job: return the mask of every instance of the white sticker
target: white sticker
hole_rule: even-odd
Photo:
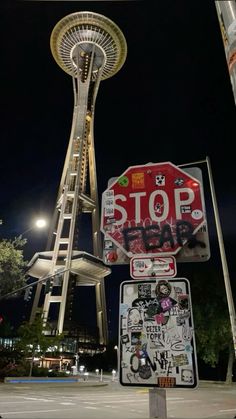
[[[198,220],[202,218],[203,216],[203,214],[201,210],[195,209],[197,210],[192,211],[192,215],[191,213],[193,219]]]

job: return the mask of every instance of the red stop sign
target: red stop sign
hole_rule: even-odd
[[[102,201],[102,208],[101,231],[117,246],[130,257],[134,254],[176,254],[187,241],[194,244],[195,234],[204,223],[205,219],[204,199],[201,185],[199,181],[170,162],[152,163],[144,165],[130,167],[103,192]]]

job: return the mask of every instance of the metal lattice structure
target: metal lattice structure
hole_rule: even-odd
[[[44,317],[46,321],[50,318],[50,310],[53,304],[57,304],[59,308],[58,320],[56,329],[59,334],[64,330],[64,321],[66,310],[68,313],[68,294],[70,287],[71,277],[76,278],[75,285],[94,285],[96,292],[97,325],[99,330],[99,344],[106,344],[108,337],[105,294],[104,277],[110,274],[110,269],[102,262],[102,253],[98,194],[93,130],[95,103],[100,81],[112,76],[121,68],[125,61],[127,52],[126,41],[123,34],[116,24],[104,16],[91,12],[77,12],[69,15],[60,20],[54,28],[51,35],[50,44],[53,57],[59,66],[72,77],[74,97],[74,107],[71,133],[61,179],[53,224],[53,231],[50,249],[35,255],[30,263],[28,274],[40,279],[36,291],[31,314],[31,321],[37,311],[43,283],[46,290],[43,307]],[[83,213],[91,213],[93,255],[76,249],[76,244],[79,234],[77,221]],[[49,276],[52,278],[45,282],[41,279]]]

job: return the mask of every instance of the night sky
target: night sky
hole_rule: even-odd
[[[94,133],[99,195],[104,191],[110,178],[121,174],[130,166],[169,161],[176,165],[180,165],[210,158],[231,281],[235,283],[236,267],[234,251],[236,243],[236,231],[235,156],[233,151],[235,134],[235,107],[214,0],[202,1],[177,0],[171,2],[157,1],[154,10],[151,2],[141,1],[15,1],[3,1],[0,6],[1,18],[1,140],[0,165],[1,174],[0,217],[3,221],[0,232],[2,237],[12,238],[30,228],[34,217],[45,216],[50,220],[53,212],[71,128],[73,104],[72,78],[57,65],[52,56],[49,43],[51,33],[56,23],[67,14],[87,10],[105,15],[118,25],[126,38],[128,50],[126,62],[116,75],[101,82],[96,102]],[[199,166],[203,171],[206,208],[212,256],[208,262],[180,265],[178,272],[180,276],[191,277],[191,270],[221,265],[206,168],[204,164]],[[119,284],[122,280],[129,279],[129,266],[115,266],[110,276],[106,280],[110,327],[116,330]],[[36,251],[45,251],[47,232],[30,231],[25,255],[29,260]]]

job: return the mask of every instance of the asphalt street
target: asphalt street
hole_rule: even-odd
[[[25,384],[0,384],[0,413],[3,419],[76,419],[149,419],[149,388],[122,387],[117,381],[107,380],[101,382],[92,380],[87,382],[69,383]],[[236,385],[228,386],[216,384],[201,383],[198,388],[191,390],[170,389],[166,390],[167,414],[168,419],[196,419],[200,418],[231,419],[236,416]]]

